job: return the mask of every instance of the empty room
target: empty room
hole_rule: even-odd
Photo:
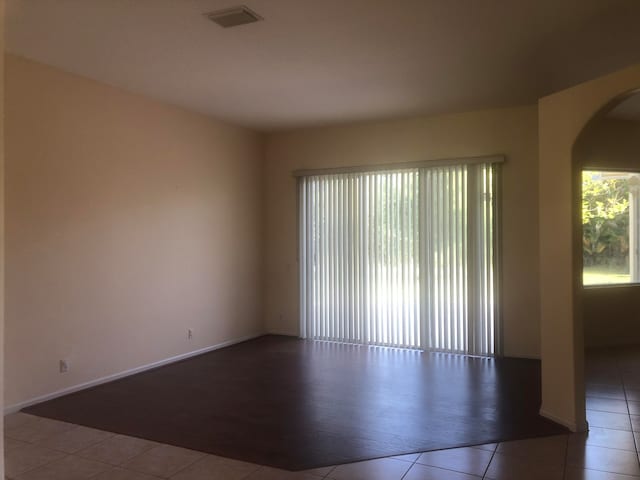
[[[0,115],[1,393],[3,411],[0,477],[13,480],[475,480],[640,480],[640,3],[636,0],[246,0],[3,0]]]

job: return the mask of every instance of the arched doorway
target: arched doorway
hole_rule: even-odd
[[[640,84],[640,65],[638,65],[549,96],[539,101],[539,201],[541,258],[540,265],[541,315],[542,395],[541,414],[566,426],[573,431],[587,430],[585,411],[584,346],[584,331],[581,294],[582,284],[582,250],[575,247],[581,240],[581,220],[579,204],[581,185],[573,159],[573,148],[581,133],[593,117],[613,101],[637,89]]]
[[[640,394],[640,326],[636,320],[640,311],[640,282],[639,257],[640,247],[638,207],[640,203],[640,96],[634,91],[616,97],[592,117],[579,134],[572,151],[574,176],[578,184],[574,201],[574,215],[581,221],[574,238],[575,265],[580,280],[576,288],[576,312],[581,312],[585,349],[586,414],[590,432],[589,436],[597,440],[608,436],[610,444],[614,435],[622,448],[635,450],[632,428],[638,418]]]

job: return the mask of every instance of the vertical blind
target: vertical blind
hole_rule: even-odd
[[[308,175],[299,177],[300,235],[300,295],[301,331],[303,338],[482,355],[499,354],[497,303],[498,283],[497,253],[497,163],[474,163],[382,171]]]

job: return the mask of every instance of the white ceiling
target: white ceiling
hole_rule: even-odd
[[[640,0],[237,0],[7,0],[7,47],[9,51],[75,73],[243,125],[266,130],[525,104],[551,92],[640,61]],[[224,30],[204,18],[201,13],[245,3],[266,21]]]

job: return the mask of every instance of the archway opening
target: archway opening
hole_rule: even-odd
[[[595,114],[582,130],[573,147],[572,156],[574,234],[573,239],[574,290],[575,296],[574,314],[581,318],[584,337],[584,386],[586,414],[592,437],[606,435],[609,430],[614,430],[621,448],[639,450],[632,432],[640,427],[640,393],[640,285],[640,93],[636,90],[620,95],[608,103]]]

